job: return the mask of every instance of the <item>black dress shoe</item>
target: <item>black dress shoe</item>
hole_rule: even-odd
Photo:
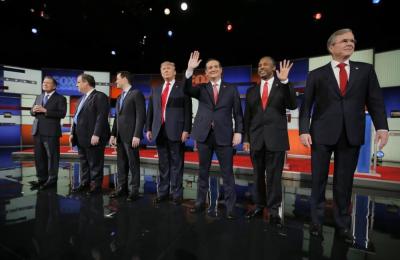
[[[31,186],[31,189],[36,189],[41,188],[39,187],[46,183],[46,180],[42,180],[44,181],[34,181],[30,182]]]
[[[277,216],[270,216],[269,223],[272,225],[279,227],[279,228],[282,227],[282,221],[280,216],[276,215]]]
[[[201,213],[205,211],[205,206],[203,205],[198,205],[194,206],[195,207],[189,209],[189,211],[190,213],[195,214]]]
[[[57,186],[57,182],[56,181],[50,182],[48,181],[46,182],[38,188],[41,190],[43,190],[56,187]]]
[[[118,198],[123,197],[128,195],[128,191],[124,189],[121,189],[116,191],[110,195],[110,198]]]
[[[246,219],[250,219],[258,216],[263,216],[263,213],[264,209],[260,207],[256,207],[255,209],[250,211],[246,213],[245,217]]]
[[[182,203],[182,198],[174,198],[172,201],[173,204],[177,206],[177,205],[181,205]]]
[[[167,201],[169,200],[169,196],[157,196],[153,201],[154,204],[157,204],[162,202]]]
[[[129,202],[132,202],[138,200],[140,197],[138,193],[130,193],[126,200]]]
[[[354,237],[351,231],[352,230],[346,229],[338,229],[335,233],[339,238],[343,239],[346,243],[353,244],[354,242]]]
[[[102,189],[100,186],[92,186],[86,194],[88,195],[92,195],[101,193]]]
[[[226,218],[229,220],[235,220],[237,218],[235,214],[231,211],[227,213]]]
[[[312,236],[321,238],[323,237],[322,234],[322,228],[321,224],[311,224],[310,229],[310,235],[312,235]]]
[[[80,185],[77,187],[72,189],[72,192],[76,193],[79,192],[83,192],[89,190],[89,185]]]

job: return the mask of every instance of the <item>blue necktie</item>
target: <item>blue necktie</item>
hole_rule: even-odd
[[[127,92],[124,91],[121,96],[119,103],[119,112],[121,110],[123,103],[125,97]]]
[[[45,106],[48,101],[49,97],[49,96],[47,93],[44,97],[42,104],[43,103],[42,105]]]
[[[85,95],[84,95],[81,100],[81,102],[80,102],[76,112],[73,119],[74,123],[77,124],[78,116],[82,108],[87,96]]]

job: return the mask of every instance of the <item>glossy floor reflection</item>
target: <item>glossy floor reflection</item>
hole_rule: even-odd
[[[354,232],[357,244],[350,246],[335,238],[333,223],[331,216],[331,191],[327,195],[328,199],[323,241],[310,238],[308,231],[309,209],[308,203],[310,190],[307,183],[285,181],[283,190],[284,204],[282,210],[284,228],[280,229],[269,225],[265,218],[260,218],[249,221],[244,218],[244,214],[251,206],[252,179],[248,176],[236,176],[238,200],[236,212],[240,218],[233,221],[225,220],[224,213],[222,180],[217,176],[213,176],[210,181],[210,207],[209,214],[194,215],[189,213],[188,208],[194,204],[197,176],[191,172],[184,173],[184,202],[180,207],[167,202],[155,206],[153,202],[156,192],[157,169],[149,167],[142,168],[141,185],[142,198],[132,204],[122,199],[108,199],[114,182],[115,165],[106,165],[105,170],[106,175],[103,185],[103,194],[92,196],[71,194],[71,187],[78,184],[79,166],[78,162],[63,162],[60,168],[58,185],[57,189],[41,191],[31,190],[29,182],[35,179],[35,170],[32,162],[9,163],[0,169],[0,259],[179,259],[337,259],[398,259],[398,250],[400,246],[400,194],[383,191],[355,189],[352,206]]]

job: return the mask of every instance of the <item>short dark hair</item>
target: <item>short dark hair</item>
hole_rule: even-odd
[[[274,67],[275,65],[276,67],[276,61],[270,56],[264,56],[262,57],[261,57],[259,61],[261,61],[263,59],[267,59],[271,60],[271,61]]]
[[[43,79],[48,79],[52,80],[52,81],[56,88],[58,84],[58,83],[55,79],[55,78],[49,75],[47,75],[43,77],[45,78]]]
[[[95,88],[96,83],[94,77],[92,75],[83,73],[79,75],[83,81],[87,82],[91,87]]]
[[[132,84],[132,74],[128,71],[120,71],[116,73],[118,74],[116,75],[120,74],[121,78],[125,78],[127,79],[129,84]]]
[[[222,65],[220,61],[214,58],[210,58],[206,61],[205,65],[205,69],[207,69],[207,65],[210,61],[214,61],[218,62],[220,68],[221,67],[222,69]]]

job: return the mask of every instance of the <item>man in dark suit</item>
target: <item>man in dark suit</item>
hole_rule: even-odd
[[[71,145],[77,145],[80,162],[81,173],[80,178],[80,185],[72,191],[76,192],[80,192],[88,190],[88,194],[92,194],[101,192],[101,187],[103,178],[104,164],[104,154],[105,146],[110,136],[110,130],[108,122],[109,106],[108,97],[103,93],[95,90],[95,82],[94,77],[88,74],[80,74],[77,79],[77,86],[79,90],[83,95],[78,103],[75,115],[74,114],[70,138]]]
[[[233,172],[233,147],[241,143],[243,128],[243,117],[239,93],[236,87],[227,85],[222,79],[222,68],[219,60],[211,59],[207,61],[205,71],[206,75],[210,81],[208,83],[193,87],[192,80],[193,71],[200,65],[199,52],[195,51],[190,56],[188,63],[188,67],[185,74],[186,78],[184,88],[184,92],[188,95],[199,100],[198,110],[194,120],[192,135],[197,143],[199,158],[199,174],[197,196],[195,207],[189,211],[195,213],[201,212],[205,210],[205,205],[206,197],[209,187],[209,170],[211,165],[213,152],[215,151],[221,168],[224,186],[224,195],[227,211],[227,219],[235,219],[234,210],[236,200],[235,183]],[[233,129],[232,118],[234,119],[235,126]]]
[[[388,126],[383,99],[377,77],[372,65],[360,62],[354,62],[349,60],[354,51],[355,43],[354,35],[350,29],[341,29],[331,35],[327,42],[327,47],[332,57],[331,62],[310,72],[307,79],[304,97],[300,112],[299,123],[300,139],[303,145],[311,147],[312,181],[311,204],[311,216],[312,222],[310,230],[311,235],[322,237],[322,228],[326,187],[331,156],[333,151],[335,160],[333,187],[333,197],[335,205],[335,220],[339,236],[350,242],[354,241],[350,226],[351,220],[349,211],[351,200],[353,177],[356,169],[360,147],[364,143],[365,129],[365,106],[368,111],[377,130],[375,140],[380,149],[388,142]],[[312,113],[312,121],[310,126],[311,111]]]
[[[60,138],[62,134],[60,124],[60,120],[65,117],[67,107],[66,98],[56,92],[57,81],[53,77],[49,76],[45,76],[42,85],[43,93],[36,97],[35,103],[31,109],[31,115],[35,117],[32,128],[32,134],[34,137],[34,141],[35,163],[38,180],[37,182],[32,182],[32,188],[36,188],[45,189],[57,185],[60,153]]]
[[[147,139],[150,141],[155,139],[157,147],[159,162],[159,179],[157,183],[157,188],[158,194],[154,201],[156,203],[169,199],[170,191],[173,198],[174,204],[180,204],[183,196],[183,179],[184,157],[185,142],[189,136],[192,123],[192,105],[191,98],[183,93],[183,86],[176,83],[175,78],[176,72],[174,63],[166,61],[161,64],[161,74],[164,80],[164,84],[160,87],[153,88],[150,97],[147,116]]]
[[[145,105],[145,99],[143,95],[138,89],[134,89],[131,85],[131,74],[125,70],[117,73],[116,83],[118,88],[122,89],[122,94],[118,97],[116,105],[116,113],[111,135],[110,142],[111,147],[117,145],[117,166],[118,170],[116,191],[110,197],[119,197],[128,195],[128,178],[129,170],[131,173],[131,192],[126,200],[130,201],[134,201],[139,198],[140,176],[140,164],[139,149],[140,141],[143,136],[143,129],[145,121],[146,112]]]
[[[289,150],[289,140],[288,135],[286,109],[297,109],[295,89],[289,83],[288,75],[293,64],[285,60],[280,63],[280,70],[276,70],[275,60],[267,56],[260,59],[258,66],[258,73],[261,78],[261,84],[248,89],[246,96],[246,102],[244,120],[245,132],[243,150],[250,151],[254,170],[255,198],[256,208],[248,212],[246,217],[251,218],[257,216],[261,216],[265,206],[269,214],[270,223],[274,224],[281,225],[281,219],[279,215],[279,210],[282,200],[282,188],[281,179],[284,163],[286,150]]]

